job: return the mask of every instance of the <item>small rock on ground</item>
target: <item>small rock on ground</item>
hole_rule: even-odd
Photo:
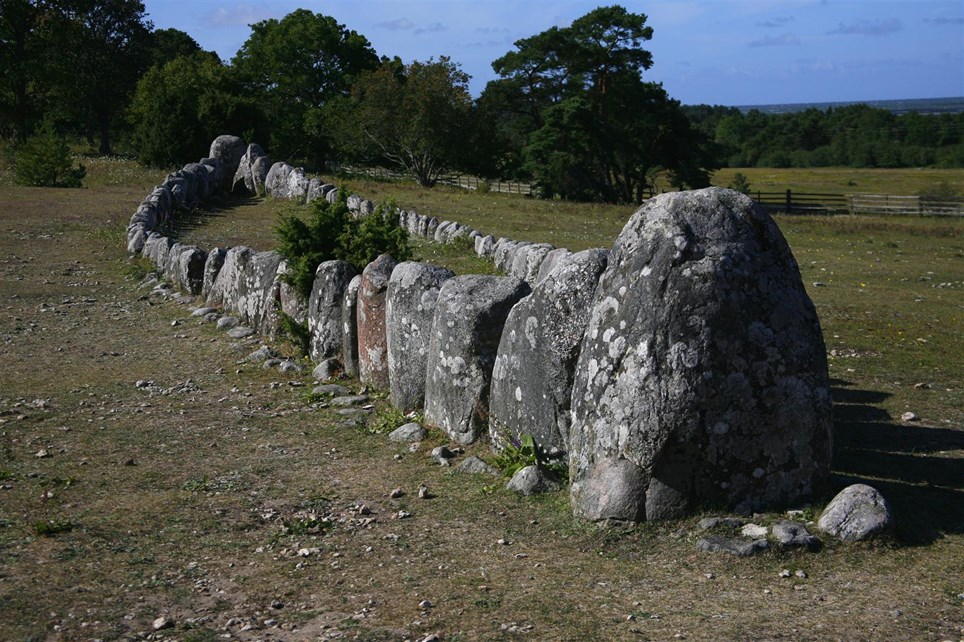
[[[704,552],[725,552],[740,557],[748,557],[765,551],[770,547],[766,539],[751,540],[743,538],[728,538],[714,535],[710,535],[700,539],[697,543],[697,550]]]
[[[427,430],[418,423],[412,422],[404,425],[396,429],[389,434],[389,440],[393,442],[404,443],[416,442],[424,440],[428,435]]]
[[[500,474],[498,470],[485,462],[480,458],[476,456],[470,456],[454,468],[454,472],[469,474],[485,474],[493,476],[499,476]]]

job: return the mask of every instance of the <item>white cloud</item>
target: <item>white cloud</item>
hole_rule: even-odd
[[[896,18],[891,19],[870,21],[862,19],[849,24],[838,24],[837,28],[827,34],[848,35],[882,36],[896,33],[902,29],[902,24],[900,20]]]
[[[380,28],[387,29],[391,31],[402,31],[414,29],[416,25],[410,20],[407,18],[403,17],[395,20],[376,24],[375,27]]]
[[[244,26],[259,22],[273,16],[264,8],[241,3],[243,4],[231,4],[229,8],[219,7],[206,14],[202,19],[202,23],[205,27],[214,28],[220,28]]]
[[[798,46],[801,44],[799,38],[792,34],[787,33],[779,36],[768,37],[748,43],[748,47],[769,47],[792,46]]]
[[[424,33],[435,33],[445,31],[449,28],[448,27],[439,22],[436,22],[422,28],[415,29],[414,34],[416,35]]]

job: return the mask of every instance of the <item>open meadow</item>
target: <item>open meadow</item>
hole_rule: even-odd
[[[777,217],[820,317],[828,349],[835,405],[834,489],[860,480],[879,488],[892,504],[898,521],[894,536],[863,544],[825,543],[819,553],[771,551],[746,559],[696,551],[696,518],[604,530],[571,517],[565,492],[522,498],[504,489],[502,480],[452,473],[432,463],[427,453],[448,441],[436,431],[414,452],[380,434],[394,417],[382,393],[373,390],[371,415],[345,414],[311,396],[311,372],[285,374],[243,361],[261,341],[236,341],[190,315],[187,305],[157,299],[141,284],[145,265],[125,253],[124,227],[139,202],[164,175],[121,160],[89,159],[85,190],[14,187],[7,171],[0,175],[0,640],[420,640],[436,632],[441,640],[961,640],[964,626],[964,220],[863,217]],[[633,208],[569,203],[392,183],[349,181],[361,196],[467,224],[489,233],[579,249],[611,245]],[[271,250],[278,213],[291,204],[248,198],[194,216],[177,231],[180,239],[206,248],[237,244]],[[491,269],[449,247],[419,245],[417,256],[465,271]],[[864,174],[852,179],[863,192],[898,183],[907,194],[938,180]],[[486,444],[475,444],[466,453],[489,457]],[[766,525],[783,517],[774,513],[753,518]],[[274,347],[293,355],[294,348],[279,340]],[[818,505],[802,507],[809,517],[820,513]],[[418,498],[423,483],[433,497]],[[754,187],[766,179],[748,173]]]

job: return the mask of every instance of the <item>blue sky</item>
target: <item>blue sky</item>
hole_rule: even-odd
[[[686,104],[701,103],[731,105],[872,100],[964,96],[964,1],[955,0],[664,0],[653,2],[622,2],[629,11],[646,14],[655,36],[646,46],[654,55],[654,65],[644,77],[663,83],[670,95]],[[490,62],[511,50],[515,41],[554,26],[565,26],[602,3],[582,1],[514,0],[257,0],[250,2],[223,2],[216,0],[144,0],[148,16],[158,28],[176,27],[192,35],[205,49],[215,50],[228,61],[251,33],[247,25],[268,18],[280,18],[299,7],[326,14],[367,37],[379,55],[398,56],[407,62],[448,55],[473,77],[471,88],[476,96],[495,75]]]

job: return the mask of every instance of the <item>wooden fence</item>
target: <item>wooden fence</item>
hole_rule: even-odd
[[[964,216],[964,199],[944,200],[935,200],[926,197],[864,194],[837,194],[796,192],[786,190],[782,192],[769,192],[753,191],[748,195],[772,213],[807,214],[897,215],[910,216]]]

